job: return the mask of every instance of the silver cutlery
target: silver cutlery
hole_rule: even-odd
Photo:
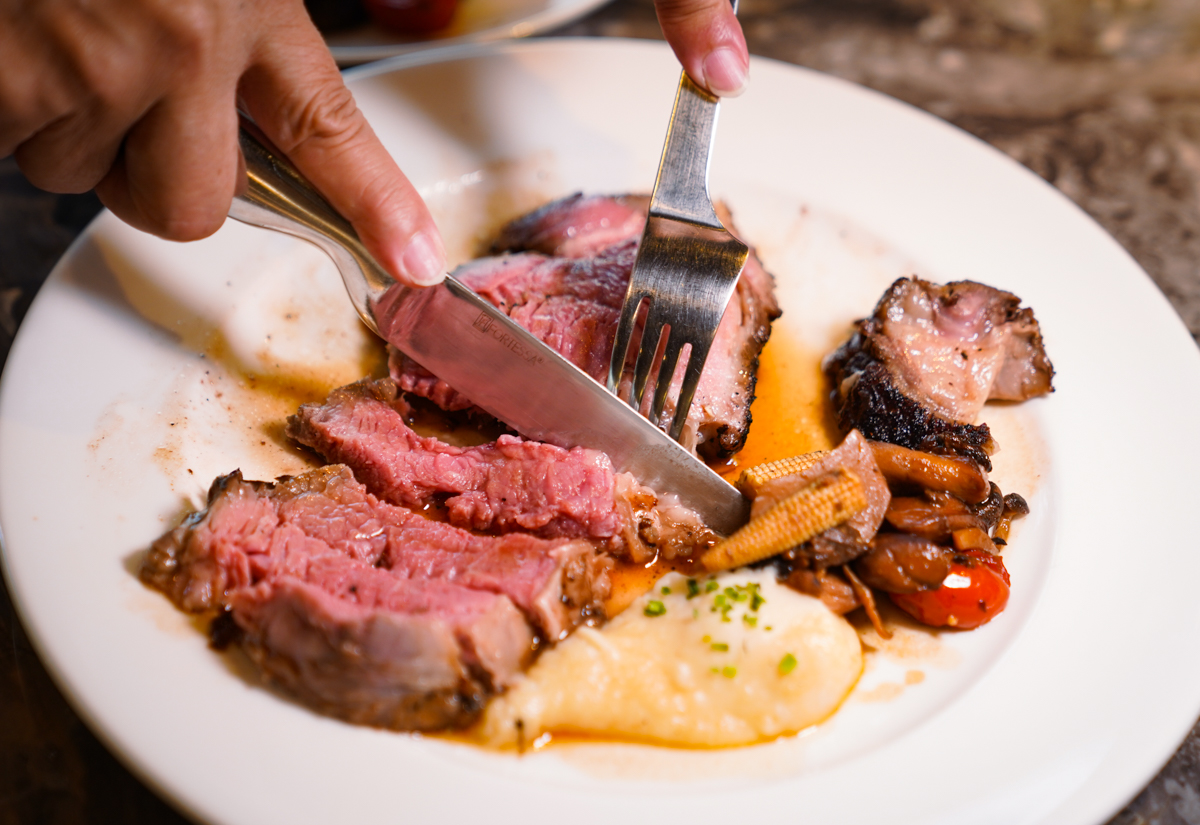
[[[234,199],[229,215],[246,223],[290,234],[315,244],[334,260],[360,317],[368,327],[523,436],[565,447],[585,446],[606,452],[617,471],[629,472],[658,491],[675,493],[715,531],[729,535],[748,520],[749,502],[735,488],[572,363],[451,276],[439,286],[417,289],[399,285],[372,259],[352,227],[279,152],[273,149],[252,123],[244,119],[239,139],[247,170],[246,186]]]
[[[645,392],[654,390],[647,414],[652,422],[660,424],[681,357],[687,350],[687,360],[668,433],[678,442],[718,327],[748,256],[748,247],[728,232],[717,216],[708,191],[708,169],[720,100],[699,87],[683,72],[673,108],[645,228],[618,325],[608,378],[608,389],[619,394],[634,334],[640,322],[642,327],[628,401],[633,408],[644,411]]]

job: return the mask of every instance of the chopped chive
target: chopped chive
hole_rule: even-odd
[[[699,613],[698,609],[694,608],[692,612],[693,619],[698,619],[699,615]]]
[[[706,593],[716,591],[719,587],[718,583],[714,580],[710,580],[706,583],[705,590]]]
[[[664,615],[666,612],[666,608],[662,601],[655,600],[651,600],[646,605],[643,612],[646,617],[656,617]]]
[[[687,599],[691,599],[701,594],[698,580],[690,578],[686,580],[687,590]]]
[[[661,588],[661,593],[664,595],[668,595],[671,593],[671,589],[669,587],[665,586]]]
[[[752,628],[756,626],[757,622],[757,617],[749,614],[743,614],[742,619],[744,623],[748,626]]]
[[[727,643],[719,642],[715,642],[710,645],[712,651],[721,652],[726,652],[729,650],[729,646]]]
[[[786,675],[793,671],[797,664],[797,660],[792,653],[786,653],[779,663],[778,668],[780,675]]]
[[[734,678],[737,673],[736,667],[731,666],[727,666],[722,669],[722,674],[727,678]]]
[[[766,599],[761,595],[757,584],[756,583],[752,585],[750,609],[753,611],[757,611],[761,605],[765,603]]]

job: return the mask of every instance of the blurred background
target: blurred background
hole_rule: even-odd
[[[1061,190],[1113,234],[1157,282],[1196,338],[1200,331],[1200,0],[742,0],[740,12],[751,53],[814,68],[876,89],[930,111],[996,146]],[[0,825],[186,822],[121,766],[70,709],[38,661],[0,585]],[[54,263],[100,208],[93,195],[55,196],[37,191],[24,181],[11,159],[0,160],[0,358],[4,357],[27,307]],[[1200,735],[1195,728],[1171,762],[1129,806],[1112,820],[1113,825],[1200,825]],[[553,31],[550,35],[660,38],[651,0],[617,0]],[[363,25],[363,7],[333,0],[309,0],[314,16],[330,30]]]

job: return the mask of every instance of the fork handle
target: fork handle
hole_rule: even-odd
[[[683,72],[670,121],[650,206],[650,214],[719,229],[723,228],[716,215],[708,191],[708,171],[720,100],[698,86]]]
[[[723,230],[723,226],[716,215],[708,191],[708,172],[720,103],[720,99],[698,86],[683,71],[672,111],[650,206],[650,214]],[[734,13],[738,12],[738,0],[731,0]]]

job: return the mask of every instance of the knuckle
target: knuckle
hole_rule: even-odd
[[[334,146],[352,141],[360,135],[366,124],[349,89],[342,83],[325,84],[286,117],[287,130],[286,141],[290,146],[284,148],[289,152],[305,144],[320,144],[326,146]]]
[[[175,58],[187,62],[206,60],[212,53],[220,38],[223,17],[216,4],[207,0],[161,0],[158,7],[159,23]]]

